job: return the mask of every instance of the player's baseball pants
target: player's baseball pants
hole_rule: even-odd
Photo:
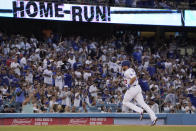
[[[126,92],[124,96],[123,102],[123,106],[124,105],[135,111],[139,113],[142,113],[143,111],[143,109],[147,111],[147,112],[150,116],[150,117],[153,122],[156,118],[156,115],[155,114],[151,109],[145,102],[143,97],[141,88],[138,84],[138,86],[133,86],[129,88]],[[135,99],[139,105],[141,105],[142,108],[139,107],[130,102],[133,99]]]

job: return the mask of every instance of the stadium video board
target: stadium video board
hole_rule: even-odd
[[[192,10],[185,10],[185,26],[194,27],[195,26],[196,28],[196,11]]]
[[[73,21],[87,22],[104,23],[111,23],[124,24],[147,25],[154,25],[175,26],[182,26],[181,11],[176,10],[164,9],[151,9],[137,8],[115,7],[104,6],[88,5],[65,4],[46,2],[25,1],[13,0],[6,0],[6,2],[4,1],[0,1],[0,16],[7,17],[21,18],[36,19],[50,20]]]
[[[13,17],[13,5],[12,0],[0,0],[0,17]]]

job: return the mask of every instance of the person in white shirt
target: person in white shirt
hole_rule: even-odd
[[[97,42],[93,42],[89,45],[90,49],[92,49],[96,50],[97,46],[96,48]]]
[[[170,103],[174,106],[176,103],[176,95],[174,93],[173,89],[170,89],[168,92],[168,93],[165,98],[165,103],[170,102],[172,102]]]
[[[67,105],[65,106],[70,108],[71,106],[71,97],[72,93],[68,90],[68,86],[64,86],[64,87],[61,92],[60,97],[62,100],[62,105]]]
[[[89,55],[87,60],[86,60],[85,64],[90,65],[92,62],[91,57]]]
[[[151,89],[154,88],[158,90],[159,88],[159,87],[154,80],[153,82],[152,80],[152,84],[148,87]]]
[[[193,106],[191,102],[188,102],[187,106],[185,107],[186,113],[193,114],[194,114],[196,110],[194,106]]]
[[[158,104],[153,101],[155,100],[152,100],[151,102],[152,106],[151,104],[151,108],[155,113],[159,113],[159,105]]]
[[[196,93],[196,78],[194,81],[194,84],[189,88],[187,89],[190,90],[195,91]]]
[[[115,63],[115,60],[113,60],[113,61],[109,63],[109,69],[113,69],[115,71],[113,72],[118,72],[119,70],[119,65]],[[114,57],[113,59],[115,59]]]
[[[83,92],[82,96],[83,100],[81,101],[85,102],[88,106],[90,106],[90,102],[89,97],[87,92]]]
[[[71,54],[69,60],[68,58],[68,62],[72,65],[71,66],[73,69],[73,64],[76,62],[75,57],[73,54]]]
[[[39,72],[43,72],[44,69],[42,63],[39,63],[39,66],[37,70]]]
[[[47,58],[46,57],[43,61],[43,69],[46,69],[47,68],[49,59]]]
[[[74,103],[74,107],[78,108],[79,107],[80,107],[81,98],[79,89],[77,89],[75,94]]]
[[[180,103],[180,111],[182,112],[186,112],[186,108],[185,110],[186,106],[185,102],[184,101],[181,105]]]
[[[38,53],[32,53],[32,54],[29,59],[32,61],[39,61],[41,59]]]
[[[35,46],[33,47],[37,47],[38,40],[34,37],[34,36],[33,34],[31,38],[30,37],[30,42]]]
[[[25,45],[25,49],[28,50],[32,47],[31,46],[27,40],[26,39]]]
[[[18,39],[14,44],[16,45],[14,46],[18,49],[21,49],[21,45]]]
[[[32,71],[31,73],[28,69],[25,77],[25,80],[29,83],[33,83],[33,76]]]
[[[60,68],[63,64],[62,60],[58,60],[56,63],[57,68]]]
[[[90,76],[91,78],[91,73],[89,69],[86,69],[83,74],[83,77],[86,82],[89,78]]]
[[[49,67],[46,69],[45,69],[43,73],[44,77],[44,83],[47,84],[52,85],[52,79],[53,73],[50,69],[49,71]]]
[[[10,54],[10,47],[9,43],[5,43],[7,44],[4,48],[4,53],[6,56],[9,52]]]
[[[5,96],[7,94],[8,88],[7,86],[2,86],[4,87],[0,88],[0,91],[3,93],[1,94]]]
[[[74,73],[76,77],[77,78],[81,78],[82,76],[82,74],[79,68],[78,67]]]
[[[106,60],[106,55],[104,54],[102,54],[100,58],[104,63]]]
[[[61,90],[62,90],[64,83],[64,81],[62,73],[58,71],[56,75],[54,76],[55,80],[55,87],[57,87]]]
[[[181,83],[180,78],[179,80],[178,76],[176,80],[174,80],[174,85],[175,89],[176,89],[182,86]]]
[[[98,90],[95,83],[93,84],[89,87],[89,91],[91,95],[92,96],[96,98],[97,98],[97,94]]]
[[[25,49],[25,44],[23,38],[21,38],[19,43],[18,43],[20,47],[20,49]]]
[[[23,67],[26,65],[27,65],[27,61],[25,56],[23,56],[20,61],[20,66]]]
[[[12,61],[10,67],[13,68],[15,73],[20,76],[21,75],[20,70],[20,66],[18,62],[17,63],[17,58],[15,58],[13,62]]]
[[[166,69],[170,69],[172,66],[172,64],[168,59],[165,63],[165,67]]]
[[[82,87],[82,79],[76,77],[74,84],[75,82],[75,87],[76,85],[78,89],[81,85]]]
[[[50,101],[49,102],[49,108],[50,112],[53,112],[53,108],[55,103],[56,103],[56,99],[55,96],[52,96]]]
[[[173,109],[174,108],[170,101],[165,103],[164,104],[163,109],[165,113],[170,113]]]

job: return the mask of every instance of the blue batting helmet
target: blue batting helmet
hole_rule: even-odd
[[[130,61],[127,60],[122,62],[122,66],[126,66],[130,67]]]

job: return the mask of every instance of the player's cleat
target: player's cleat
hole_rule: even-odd
[[[151,126],[157,125],[156,124],[156,123],[158,120],[158,118],[157,118],[153,121],[152,122]]]
[[[141,121],[143,118],[144,111],[143,110],[140,114],[140,116],[139,120]]]

